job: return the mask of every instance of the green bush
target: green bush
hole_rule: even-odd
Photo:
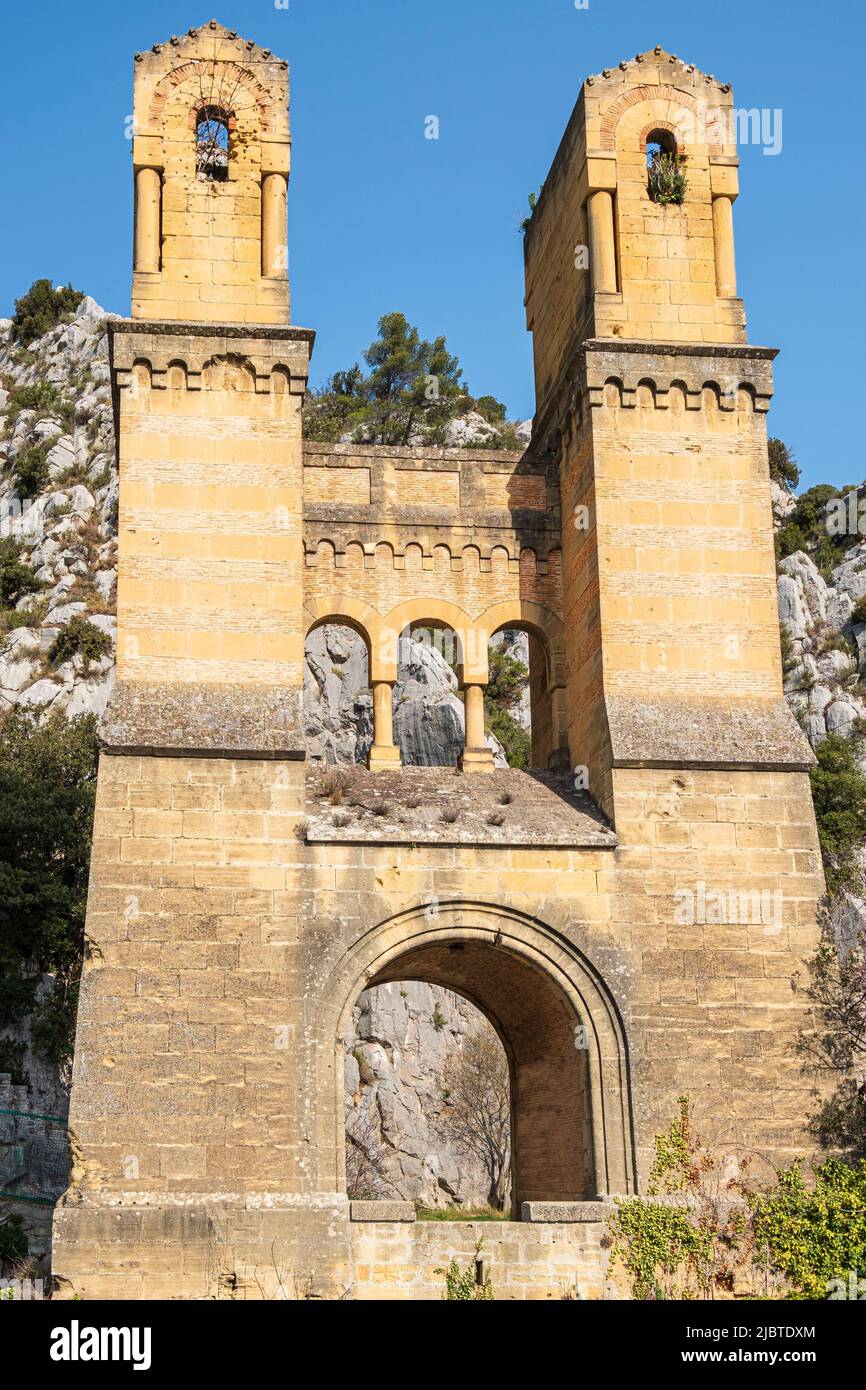
[[[687,176],[685,170],[685,156],[661,151],[653,155],[648,172],[648,190],[651,200],[659,205],[680,204],[684,202],[687,189]]]
[[[824,578],[828,581],[833,570],[845,557],[846,551],[860,538],[856,535],[831,535],[827,529],[825,508],[829,501],[842,495],[838,489],[828,484],[819,484],[808,490],[797,499],[796,507],[776,537],[777,558],[782,559],[798,551],[809,554]]]
[[[771,1264],[781,1271],[791,1286],[793,1298],[826,1299],[835,1279],[847,1287],[849,1275],[866,1278],[866,1160],[851,1166],[834,1157],[814,1168],[814,1185],[807,1187],[799,1162],[779,1174],[777,1186],[770,1192],[749,1197],[758,1249],[765,1243]]]
[[[47,461],[49,446],[45,443],[28,445],[17,454],[11,466],[12,473],[17,493],[22,497],[34,497],[44,488],[49,479],[49,469]]]
[[[29,1085],[29,1078],[23,1064],[25,1046],[23,1042],[16,1042],[8,1038],[0,1038],[0,1073],[10,1074],[12,1085]]]
[[[866,596],[863,596],[856,601],[853,607],[851,618],[854,623],[866,623]]]
[[[34,712],[18,709],[9,714],[0,726],[0,1029],[14,1026],[30,1015],[33,1043],[50,1061],[63,1062],[71,1057],[78,984],[84,945],[84,921],[95,793],[97,756],[96,721],[92,715],[68,721],[59,713],[40,720]],[[45,973],[54,977],[51,991],[36,1004],[36,989]]]
[[[74,289],[69,285],[55,289],[49,279],[37,279],[23,297],[16,301],[13,319],[13,330],[20,343],[25,347],[52,329],[62,320],[71,318],[84,297],[83,293]]]
[[[54,384],[44,381],[40,381],[35,383],[16,387],[10,393],[7,408],[7,417],[13,422],[22,410],[34,410],[50,414],[60,412],[62,400],[59,392]]]
[[[52,643],[48,653],[49,661],[59,665],[77,655],[84,657],[87,666],[112,652],[113,644],[109,635],[81,615],[75,615],[60,630]]]
[[[24,595],[37,591],[40,585],[31,568],[21,560],[19,546],[11,537],[0,539],[0,606],[11,609]]]
[[[768,452],[770,477],[781,486],[793,491],[798,486],[800,477],[800,470],[793,452],[779,439],[774,437],[768,440]]]
[[[21,1217],[13,1214],[9,1216],[4,1224],[0,1226],[0,1265],[9,1264],[14,1264],[25,1259],[29,1251],[28,1241]]]
[[[727,1156],[707,1149],[693,1133],[689,1098],[679,1097],[679,1115],[668,1131],[655,1137],[656,1158],[650,1173],[648,1198],[617,1199],[607,1238],[613,1263],[624,1267],[635,1299],[708,1298],[734,1293],[741,1280],[759,1288],[762,1276],[768,1296],[823,1299],[833,1295],[833,1279],[846,1288],[850,1274],[861,1279],[866,1273],[866,1160],[850,1165],[835,1157],[813,1168],[813,1182],[806,1184],[799,1161],[777,1175],[771,1187],[759,1187],[751,1176],[748,1156],[740,1159],[735,1177],[726,1176]]]
[[[866,776],[858,768],[851,743],[839,734],[831,734],[816,749],[817,762],[811,773],[812,793],[828,889],[833,894],[845,889],[860,891],[862,887],[862,873],[858,856],[866,837]]]
[[[489,1276],[482,1285],[477,1282],[477,1266],[476,1261],[480,1256],[483,1243],[480,1239],[476,1246],[476,1260],[471,1261],[465,1270],[461,1271],[456,1258],[452,1260],[447,1268],[438,1268],[433,1271],[445,1278],[445,1288],[443,1299],[449,1301],[493,1301],[493,1292],[491,1280]]]
[[[514,715],[522,699],[529,675],[528,667],[510,652],[491,647],[488,660],[489,680],[484,699],[486,728],[499,739],[510,767],[525,768],[531,764],[531,738]]]
[[[39,626],[44,615],[45,605],[41,604],[24,610],[9,610],[1,615],[3,626],[7,632],[18,628]]]

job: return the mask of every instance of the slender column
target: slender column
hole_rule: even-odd
[[[616,263],[612,193],[606,190],[598,190],[589,195],[588,208],[590,263],[593,292],[613,293],[617,292]]]
[[[287,260],[287,180],[284,174],[271,173],[263,175],[261,190],[262,222],[261,238],[262,248],[262,275],[267,278],[286,278],[288,269]]]
[[[161,201],[161,176],[158,168],[142,167],[135,170],[135,232],[134,267],[136,272],[158,272],[160,268],[160,223]]]
[[[400,765],[400,749],[393,744],[392,684],[387,681],[378,681],[373,683],[374,741],[369,756],[369,766],[372,771],[380,771]]]
[[[725,195],[717,195],[712,202],[716,282],[717,294],[721,297],[735,298],[737,294],[733,223],[733,200]]]
[[[466,684],[464,688],[465,708],[465,745],[460,761],[461,769],[465,772],[488,772],[493,770],[493,755],[485,742],[484,717],[484,686],[480,684]]]

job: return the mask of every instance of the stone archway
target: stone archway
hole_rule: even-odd
[[[524,1201],[579,1201],[636,1190],[627,1048],[622,1021],[605,983],[584,956],[563,935],[517,910],[490,904],[458,901],[411,909],[393,916],[364,934],[342,957],[326,986],[334,1032],[333,1053],[319,1055],[318,1094],[334,1097],[321,1134],[322,1147],[333,1152],[333,1178],[338,1191],[344,1187],[345,1147],[343,1128],[342,1041],[354,1002],[365,988],[402,979],[418,979],[454,990],[474,1003],[495,1025],[511,1061],[514,1153],[513,1176],[516,1212]]]

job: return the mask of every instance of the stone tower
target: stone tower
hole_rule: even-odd
[[[534,341],[537,407],[532,446],[526,453],[302,443],[300,413],[313,334],[289,326],[284,222],[288,151],[287,66],[214,23],[136,60],[136,231],[133,318],[111,326],[120,467],[119,681],[104,723],[71,1115],[75,1172],[55,1220],[55,1274],[80,1297],[253,1297],[308,1288],[325,1295],[439,1297],[435,1267],[473,1256],[477,1232],[467,1223],[415,1223],[411,1206],[346,1194],[343,1041],[357,996],[367,987],[417,978],[461,992],[485,1012],[501,1036],[512,1076],[514,1220],[484,1232],[496,1290],[515,1297],[556,1297],[565,1282],[602,1294],[606,1202],[645,1185],[654,1137],[688,1091],[708,1138],[785,1159],[801,1151],[809,1094],[792,1047],[803,1018],[790,981],[814,947],[822,877],[807,775],[812,756],[782,697],[765,424],[774,351],[748,346],[733,271],[737,153],[727,139],[731,91],[658,49],[586,81],[526,232],[526,308]],[[302,697],[305,635],[329,622],[351,626],[366,645],[375,727],[370,761],[338,786],[304,764]],[[420,627],[452,633],[466,712],[466,749],[459,768],[402,768],[392,729],[399,637]],[[490,637],[514,627],[530,635],[534,771],[493,770],[482,724]],[[648,147],[683,162],[685,197],[665,204],[649,196]]]

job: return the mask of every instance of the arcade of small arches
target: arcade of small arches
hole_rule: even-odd
[[[368,764],[372,771],[393,769],[401,763],[400,749],[394,742],[393,691],[397,681],[401,641],[419,630],[450,633],[456,658],[454,665],[465,705],[465,744],[459,767],[465,772],[493,771],[493,755],[485,740],[484,694],[489,681],[489,649],[492,638],[502,631],[527,632],[530,644],[530,688],[532,703],[533,765],[552,768],[568,757],[564,705],[565,663],[561,620],[541,605],[524,601],[500,601],[473,618],[451,601],[427,598],[403,601],[384,616],[370,605],[350,595],[338,595],[312,602],[306,609],[307,635],[325,624],[349,627],[363,639],[367,650],[369,681],[373,697],[374,734]]]

